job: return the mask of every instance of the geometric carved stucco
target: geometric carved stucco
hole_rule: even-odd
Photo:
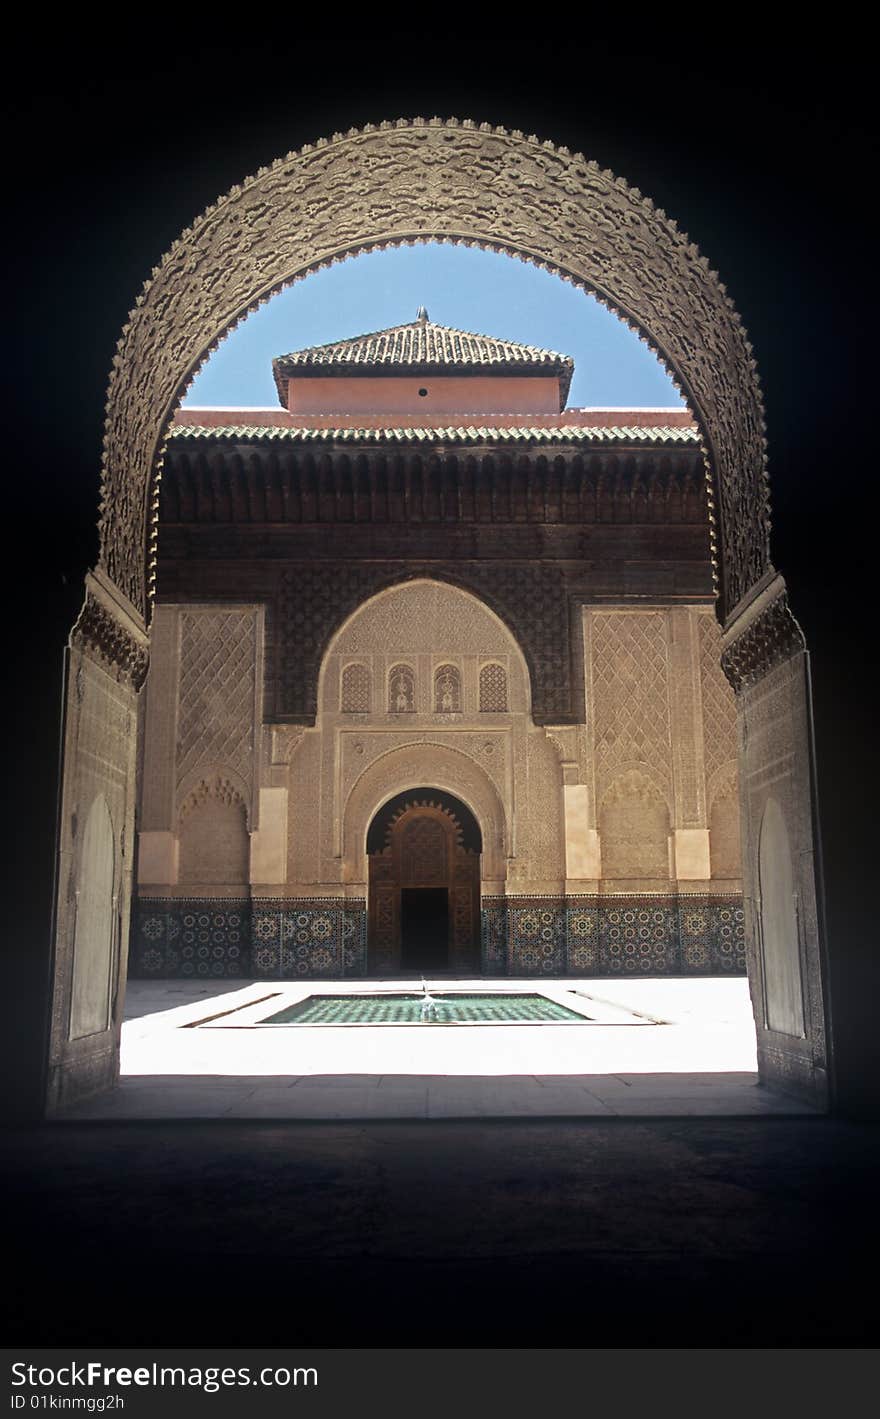
[[[255,734],[254,713],[258,615],[254,609],[239,610],[192,608],[179,612],[180,666],[176,768],[178,783],[197,769],[210,764],[222,764],[238,771],[247,782],[251,780]]]
[[[721,638],[720,629],[714,615],[705,615],[698,618],[700,646],[700,676],[704,734],[704,754],[707,785],[712,783],[719,770],[726,764],[736,760],[737,750],[736,707],[735,695],[721,667]]]
[[[147,614],[150,588],[142,548],[155,552],[156,485],[164,436],[172,410],[200,362],[245,313],[294,280],[346,254],[399,241],[438,238],[518,253],[592,291],[654,345],[689,400],[704,438],[720,525],[721,615],[725,616],[770,567],[763,411],[755,361],[739,317],[716,273],[674,222],[636,189],[579,155],[537,138],[470,121],[412,119],[387,122],[316,142],[260,170],[219,200],[188,228],[156,267],[121,334],[111,373],[105,430],[101,514],[101,565],[137,608]]]
[[[360,662],[345,666],[342,676],[341,700],[340,709],[346,713],[369,713],[371,706],[371,680],[368,668]]]
[[[488,713],[506,712],[508,707],[507,676],[503,666],[493,662],[481,667],[479,681],[479,712]]]
[[[603,798],[610,783],[624,768],[637,767],[648,775],[671,805],[672,759],[667,652],[666,617],[663,611],[627,612],[595,612],[592,618],[592,675],[594,740],[599,798]]]

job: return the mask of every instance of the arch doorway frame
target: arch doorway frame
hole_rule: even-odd
[[[125,980],[124,965],[133,863],[135,764],[131,733],[148,664],[163,450],[173,412],[202,363],[236,324],[279,290],[330,263],[366,250],[434,239],[510,253],[571,281],[601,300],[652,347],[683,394],[699,427],[704,451],[725,670],[737,693],[748,965],[753,1001],[761,1001],[774,972],[765,970],[757,864],[758,824],[771,789],[783,812],[796,866],[797,959],[804,1005],[804,1034],[790,1037],[756,1019],[760,1076],[828,1106],[832,1080],[819,862],[807,647],[771,558],[763,409],[755,359],[740,319],[717,273],[670,218],[619,177],[546,140],[471,121],[416,118],[378,124],[320,140],[273,163],[231,190],[182,233],[150,277],[121,335],[110,378],[105,433],[98,566],[86,576],[84,604],[71,633],[67,655],[46,1103],[48,1112],[116,1082]],[[122,869],[121,914],[126,927],[114,1017],[88,1054],[72,1050],[65,1026],[74,974],[71,874],[76,858],[76,830],[98,792],[114,793]]]
[[[482,834],[478,818],[463,800],[434,786],[412,787],[376,808],[367,831],[367,847],[372,829],[388,804],[403,796],[407,801],[393,813],[385,832],[383,846],[367,853],[368,871],[367,886],[368,918],[367,975],[393,975],[413,968],[404,961],[404,893],[445,892],[445,956],[442,966],[425,960],[426,971],[474,976],[480,974],[480,929]],[[480,851],[465,846],[464,830],[475,828],[480,840]],[[432,830],[429,842],[415,845],[411,838],[422,829]],[[465,812],[472,824],[461,821]]]

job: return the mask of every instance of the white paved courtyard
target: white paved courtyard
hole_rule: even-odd
[[[122,1039],[122,1080],[114,1094],[68,1108],[66,1118],[224,1118],[332,1119],[595,1116],[750,1115],[811,1112],[801,1101],[757,1084],[754,1029],[746,979],[708,979],[427,981],[435,992],[541,993],[587,1017],[584,1023],[429,1025],[264,1025],[265,1017],[312,995],[418,990],[412,981],[244,982],[133,981],[129,983]]]

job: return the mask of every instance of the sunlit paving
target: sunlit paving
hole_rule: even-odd
[[[76,1117],[263,1117],[318,1118],[746,1114],[808,1112],[807,1106],[758,1084],[753,1023],[746,979],[487,981],[420,980],[288,982],[131,982],[122,1041],[122,1081],[115,1095],[74,1107]]]

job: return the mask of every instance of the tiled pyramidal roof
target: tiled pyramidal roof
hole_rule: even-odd
[[[281,405],[287,407],[287,383],[292,376],[309,374],[388,375],[404,371],[413,374],[469,373],[558,376],[560,381],[560,409],[565,405],[574,369],[573,359],[560,353],[497,338],[463,331],[433,323],[423,309],[416,321],[346,340],[296,351],[273,359],[273,371]]]

